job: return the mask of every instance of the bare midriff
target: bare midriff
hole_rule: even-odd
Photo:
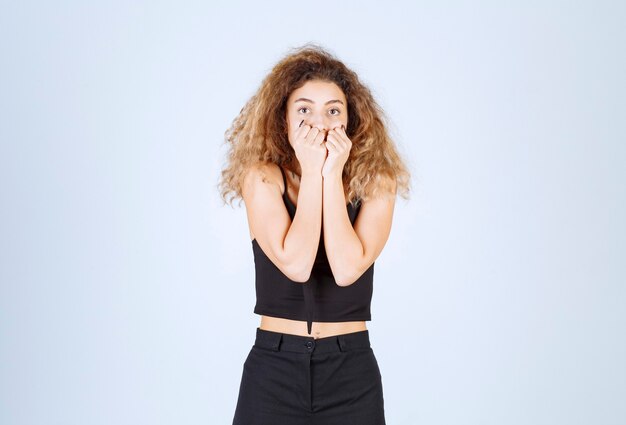
[[[312,322],[311,335],[307,334],[307,321],[301,321],[262,315],[261,318],[260,329],[276,332],[310,337],[314,337],[315,339],[367,330],[365,321],[331,322]]]

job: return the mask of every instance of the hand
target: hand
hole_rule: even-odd
[[[343,125],[330,130],[327,135],[325,145],[328,151],[328,156],[327,156],[322,169],[322,176],[325,177],[335,173],[342,175],[343,168],[348,159],[352,144],[351,140],[348,138]]]
[[[319,174],[325,161],[327,154],[327,148],[323,143],[324,133],[317,128],[305,125],[297,129],[293,146],[297,158],[300,164],[301,168],[303,174],[309,172],[314,172]]]

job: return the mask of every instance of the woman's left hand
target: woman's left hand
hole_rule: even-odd
[[[327,177],[334,173],[341,175],[345,164],[347,161],[352,145],[352,143],[345,133],[344,125],[334,128],[329,131],[325,143],[328,153],[322,169],[322,176]]]

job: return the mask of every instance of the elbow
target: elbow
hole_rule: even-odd
[[[346,287],[351,285],[358,281],[368,269],[372,267],[373,263],[367,269],[355,268],[351,269],[347,269],[336,273],[333,270],[333,276],[334,274],[336,284],[341,287]]]
[[[288,276],[292,281],[300,283],[306,283],[310,278],[310,271],[309,273],[305,273],[293,274],[290,276]]]
[[[341,287],[345,287],[349,286],[355,282],[358,278],[359,277],[355,274],[351,273],[336,273],[335,275],[334,273],[334,278],[337,285]]]
[[[304,283],[310,280],[314,262],[314,258],[311,258],[308,262],[301,258],[292,258],[282,257],[278,267],[284,276],[285,275],[291,281],[299,283]]]
[[[285,274],[289,279],[295,282],[302,283],[308,282],[311,276],[312,268],[312,264],[307,264],[303,265],[294,266],[290,267]]]

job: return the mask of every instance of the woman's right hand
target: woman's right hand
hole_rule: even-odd
[[[321,173],[324,164],[328,153],[324,141],[326,134],[315,127],[310,127],[309,125],[303,124],[296,132],[293,145],[296,156],[299,162],[303,174],[306,172],[317,173]]]

